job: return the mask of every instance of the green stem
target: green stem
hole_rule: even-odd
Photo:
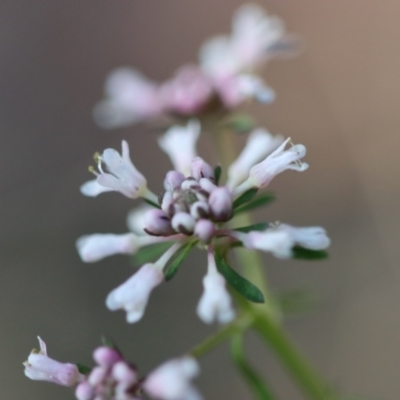
[[[188,353],[195,358],[199,358],[211,351],[221,343],[232,336],[234,334],[238,332],[244,331],[250,327],[254,320],[253,315],[245,313],[238,317],[232,322],[226,325],[217,332],[209,337],[204,341],[196,346]]]
[[[296,348],[287,336],[279,324],[267,315],[260,315],[256,318],[254,326],[255,329],[269,346],[273,349],[276,354],[297,383],[303,390],[306,395],[311,399],[316,400],[334,400],[338,398],[334,393],[331,388],[319,375],[300,352]]]

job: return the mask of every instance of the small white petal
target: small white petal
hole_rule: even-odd
[[[88,181],[81,185],[80,190],[83,195],[90,197],[95,197],[102,193],[107,192],[115,190],[114,189],[102,186],[97,181],[97,179],[92,180]]]
[[[326,230],[322,227],[317,226],[309,227],[295,227],[290,225],[284,224],[280,224],[276,229],[284,231],[289,233],[292,237],[295,243],[305,248],[312,250],[324,250],[330,246],[330,240],[327,235]]]
[[[129,230],[134,233],[138,235],[145,235],[144,227],[146,227],[145,220],[145,216],[146,212],[153,208],[151,205],[143,204],[131,210],[128,214],[126,223]]]

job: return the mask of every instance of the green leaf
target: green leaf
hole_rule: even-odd
[[[101,337],[101,341],[104,347],[105,346],[119,351],[117,346],[115,342],[110,338],[103,336]]]
[[[248,202],[257,194],[258,190],[257,188],[253,188],[248,190],[238,197],[233,203],[233,208],[235,209]]]
[[[219,255],[215,252],[215,258],[217,266],[218,271],[223,275],[228,283],[239,293],[248,300],[257,303],[264,303],[264,297],[261,291],[253,284],[240,275],[228,265],[226,261]]]
[[[139,266],[149,262],[152,262],[158,259],[166,250],[172,246],[174,242],[163,242],[161,243],[157,243],[146,246],[139,249],[137,253],[132,256],[131,259],[134,264]]]
[[[254,224],[247,226],[234,229],[236,231],[246,233],[253,231],[263,231],[267,229],[269,224],[267,223],[256,223],[258,224]]]
[[[292,258],[298,259],[313,260],[325,259],[328,258],[328,254],[326,251],[322,250],[312,250],[304,248],[300,246],[295,246],[292,250]]]
[[[225,125],[227,126],[231,129],[240,134],[246,133],[253,129],[254,128],[256,123],[255,119],[251,116],[247,114],[243,113],[235,113],[237,114],[233,114],[226,122]]]
[[[214,172],[215,181],[218,186],[219,182],[219,181],[221,177],[222,171],[222,170],[221,166],[217,165],[219,166],[215,167]]]
[[[152,206],[156,208],[161,209],[161,206],[158,204],[148,199],[144,199],[145,202]]]
[[[274,398],[270,390],[266,384],[260,376],[250,364],[249,364],[244,355],[243,346],[243,339],[242,334],[237,334],[233,336],[231,344],[231,352],[232,358],[236,366],[244,379],[252,391],[256,399],[261,400],[273,400]]]
[[[197,241],[193,241],[180,248],[175,255],[175,256],[172,261],[166,268],[165,273],[165,277],[166,281],[168,281],[172,279],[176,274],[181,264],[186,257],[197,243]]]
[[[92,370],[91,368],[84,365],[80,363],[76,363],[75,365],[77,366],[79,373],[83,374],[84,375],[89,375],[89,374]]]
[[[265,193],[248,202],[248,203],[243,205],[235,210],[235,214],[237,214],[250,211],[268,204],[273,202],[275,200],[275,196],[271,193]]]

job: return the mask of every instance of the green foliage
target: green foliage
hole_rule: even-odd
[[[235,215],[239,214],[240,213],[251,211],[271,203],[275,200],[275,198],[274,194],[270,193],[266,193],[258,196],[254,199],[242,205],[236,209],[235,210]],[[244,194],[247,193],[246,191]],[[250,189],[253,190],[255,189]]]
[[[193,241],[189,243],[188,243],[179,249],[175,255],[172,260],[166,268],[165,273],[165,277],[166,281],[168,281],[172,279],[176,274],[178,270],[184,259],[185,259],[192,249],[197,243],[197,241]]]
[[[255,128],[256,123],[255,119],[251,116],[245,113],[236,113],[232,115],[225,121],[224,125],[231,129],[235,132],[241,134],[247,133],[248,132]]]
[[[328,254],[326,251],[322,250],[314,250],[306,249],[300,246],[295,246],[292,250],[293,253],[292,257],[296,259],[313,260],[317,260],[324,259],[328,258]]]
[[[257,194],[258,190],[257,188],[253,188],[248,190],[238,197],[233,203],[233,208],[235,209],[250,201],[253,197]]]
[[[239,333],[233,336],[231,346],[231,355],[234,362],[237,368],[248,385],[252,391],[256,400],[273,400],[274,398],[270,390],[267,386],[265,382],[255,370],[248,362],[245,357],[243,349],[243,337],[241,333]]]
[[[254,224],[247,226],[234,229],[234,230],[239,232],[246,233],[253,231],[263,231],[267,229],[269,224],[267,223],[256,223],[258,224]]]
[[[173,242],[164,242],[160,243],[157,243],[140,248],[136,254],[131,257],[133,264],[139,266],[147,263],[156,261],[165,251],[173,245]]]
[[[239,293],[248,300],[252,302],[259,303],[264,303],[264,297],[261,291],[256,286],[240,275],[227,264],[227,263],[219,254],[215,253],[215,258],[218,271],[223,275],[228,283]],[[251,266],[247,266],[247,267],[251,268]]]
[[[79,373],[83,374],[84,375],[89,375],[92,370],[91,368],[84,365],[80,363],[76,363],[75,365],[77,366]]]
[[[222,174],[222,170],[221,165],[220,167],[219,165],[215,167],[214,171],[214,175],[217,186],[218,185]]]
[[[161,206],[158,204],[148,199],[144,199],[145,202],[150,205],[156,208],[161,209]]]
[[[118,348],[116,344],[112,339],[105,336],[102,336],[101,339],[102,345],[113,349],[118,350]]]

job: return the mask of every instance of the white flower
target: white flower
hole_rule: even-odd
[[[126,141],[122,141],[122,156],[115,150],[110,148],[105,150],[101,156],[99,156],[99,165],[98,165],[100,173],[94,172],[97,176],[97,181],[100,185],[112,190],[118,191],[130,198],[149,197],[149,192],[147,188],[147,182],[144,176],[136,169],[131,160],[129,154],[129,148]],[[107,172],[103,172],[102,165],[103,163]],[[154,195],[150,197],[153,201],[155,196]]]
[[[82,380],[83,376],[80,374],[76,365],[69,363],[61,363],[48,357],[45,343],[39,336],[38,338],[40,345],[40,352],[32,351],[27,360],[24,364],[25,368],[24,372],[27,377],[33,380],[42,380],[58,384],[64,386],[73,386]]]
[[[207,274],[203,279],[204,291],[197,307],[197,314],[202,321],[209,324],[215,321],[224,324],[233,320],[235,316],[235,313],[232,306],[232,301],[225,285],[225,280],[221,274],[217,270],[214,257],[212,253],[209,253],[208,258],[208,270]]]
[[[170,158],[175,169],[187,176],[190,174],[192,160],[197,156],[196,151],[196,143],[200,133],[200,123],[196,120],[190,120],[186,127],[178,126],[173,126],[167,130],[167,131],[158,141],[160,147]]]
[[[299,171],[304,171],[308,168],[308,164],[300,162],[300,159],[304,157],[306,153],[306,149],[305,146],[300,144],[294,145],[287,150],[284,149],[291,138],[288,138],[272,153],[264,160],[251,168],[249,174],[249,178],[233,191],[236,196],[253,187],[262,188],[266,187],[275,176],[284,171],[289,169]]]
[[[124,283],[112,291],[108,296],[106,302],[107,307],[112,311],[120,309],[124,309],[127,314],[126,318],[128,323],[133,323],[139,321],[143,315],[148,302],[151,291],[163,281],[164,277],[162,270],[155,264],[145,264],[130,278]]]
[[[88,181],[81,185],[80,190],[83,195],[90,197],[95,197],[102,193],[106,192],[113,191],[113,189],[100,185],[97,181],[97,179],[92,180]]]
[[[305,248],[312,250],[323,250],[329,247],[330,243],[330,239],[327,235],[326,230],[322,227],[317,226],[307,227],[296,227],[289,225],[285,224],[281,224],[275,229],[286,232],[290,235],[295,243]]]
[[[288,232],[274,228],[272,228],[262,232],[258,232],[254,231],[247,234],[237,234],[237,236],[243,243],[247,248],[252,249],[259,250],[271,253],[278,258],[290,258],[292,254],[292,248],[295,243],[292,236]]]
[[[245,180],[248,176],[251,167],[264,158],[278,147],[283,141],[283,137],[280,135],[273,136],[266,130],[262,128],[257,128],[250,133],[245,147],[242,151],[239,156],[230,166],[228,170],[228,179],[227,186],[232,189]]]
[[[76,242],[77,250],[83,262],[95,262],[112,255],[117,254],[134,254],[139,248],[141,244],[140,239],[134,233],[128,233],[124,234],[96,234],[81,236]]]
[[[105,85],[105,89],[106,99],[97,104],[94,110],[94,118],[99,125],[104,128],[111,128],[129,125],[147,119],[155,117],[161,113],[161,104],[158,92],[158,86],[149,80],[136,70],[125,68],[119,68],[111,73],[107,79]]]
[[[188,357],[183,357],[183,358],[171,360],[166,362],[150,373],[144,382],[143,386],[146,393],[155,398],[161,400],[201,400],[202,398],[195,387],[194,388],[190,381],[199,374],[199,367],[197,362],[194,358]]]
[[[144,229],[146,226],[145,219],[145,215],[147,211],[148,211],[154,208],[147,204],[143,204],[131,210],[128,214],[126,222],[128,229],[132,232],[138,235],[145,235]]]

